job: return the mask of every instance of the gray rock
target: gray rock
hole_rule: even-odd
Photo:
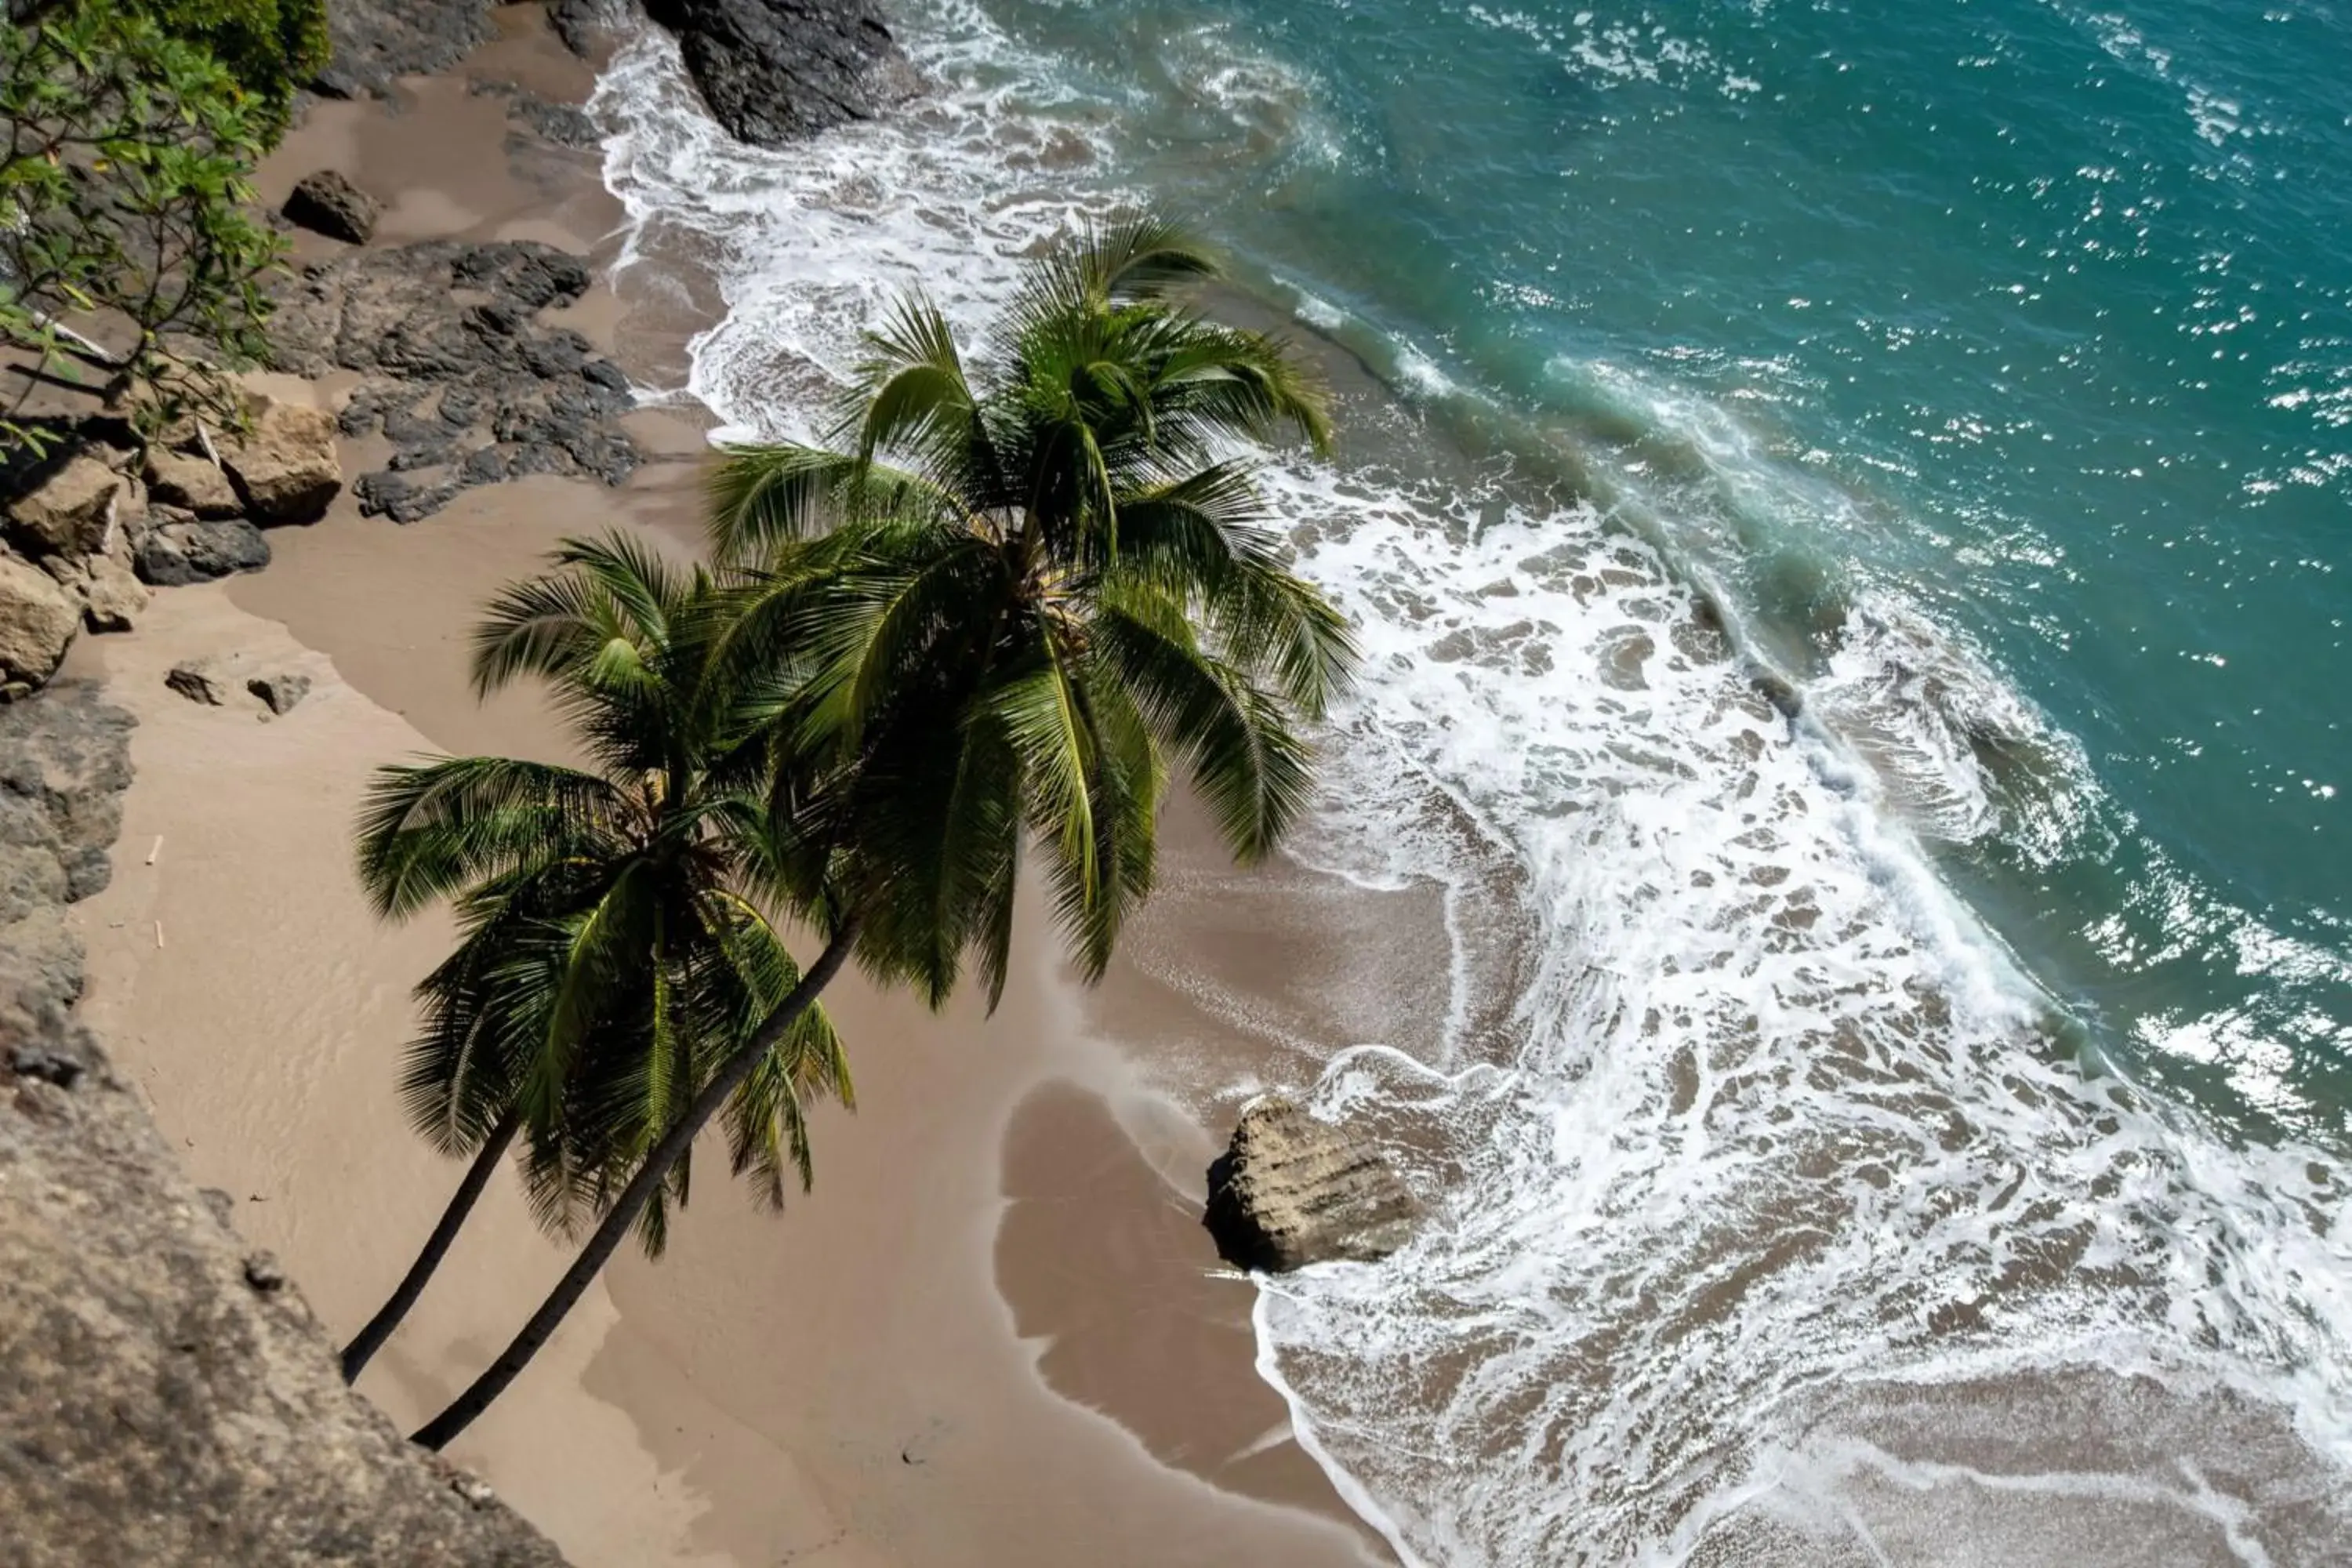
[[[288,221],[352,245],[365,245],[372,237],[381,212],[379,203],[338,172],[324,169],[304,177],[295,185],[281,211]]]
[[[1417,1205],[1394,1171],[1381,1157],[1332,1124],[1317,1120],[1286,1096],[1266,1094],[1244,1108],[1226,1153],[1210,1167],[1205,1222],[1225,1259],[1245,1269],[1280,1272],[1327,1260],[1371,1261],[1386,1257],[1409,1241],[1418,1215]]]
[[[81,605],[73,595],[47,573],[11,554],[0,553],[0,679],[10,685],[38,687],[54,673],[81,626]]]
[[[362,477],[354,486],[363,514],[406,522],[429,515],[467,487],[523,473],[590,475],[617,485],[636,467],[640,455],[616,421],[635,405],[627,377],[575,331],[541,327],[539,314],[580,298],[591,281],[582,258],[530,242],[435,241],[388,251],[358,253],[309,271],[283,300],[272,326],[273,355],[279,368],[315,377],[334,369],[359,371],[364,377],[337,421],[341,433],[355,437],[381,431],[395,448],[383,469]],[[446,469],[435,478],[404,478],[418,469]],[[471,456],[494,446],[496,458]]]
[[[737,139],[757,145],[774,146],[850,121],[871,119],[912,89],[912,75],[871,0],[646,0],[647,14],[677,37],[682,56],[714,118]]]
[[[257,528],[243,518],[205,521],[188,517],[184,521],[169,521],[150,527],[142,533],[134,548],[134,565],[141,582],[159,586],[178,586],[221,577],[235,572],[260,570],[270,562],[270,547]]]
[[[558,37],[573,54],[591,60],[600,59],[618,40],[623,8],[617,0],[551,0],[549,20]]]
[[[497,96],[508,100],[510,119],[546,141],[559,146],[583,149],[598,145],[602,135],[593,116],[582,108],[550,101],[510,81],[475,80],[469,89],[475,96]]]
[[[411,1447],[374,1408],[341,1385],[334,1351],[281,1268],[239,1244],[226,1226],[227,1194],[200,1195],[70,1005],[80,988],[80,949],[64,927],[58,900],[87,896],[105,880],[68,868],[104,856],[119,829],[131,721],[89,682],[67,680],[0,712],[0,853],[49,858],[51,900],[33,908],[0,905],[0,1026],[12,1089],[0,1103],[0,1529],[7,1568],[72,1568],[124,1563],[149,1568],[215,1568],[220,1564],[433,1564],[448,1568],[562,1568],[555,1550],[496,1500],[462,1496],[463,1472]]]
[[[313,682],[308,676],[289,672],[275,672],[248,679],[245,683],[247,690],[263,702],[272,714],[281,716],[292,710],[310,690]]]
[[[310,85],[327,97],[352,98],[385,95],[398,76],[440,70],[494,37],[493,0],[335,0],[327,9],[332,53],[329,65]]]

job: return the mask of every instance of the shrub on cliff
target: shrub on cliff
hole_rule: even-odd
[[[289,120],[294,93],[325,68],[331,54],[325,0],[134,0],[131,7],[150,16],[172,35],[205,47],[247,93],[259,101],[270,120],[274,140]]]
[[[192,410],[235,417],[227,374],[259,360],[268,304],[261,285],[283,245],[251,209],[250,173],[281,121],[283,108],[247,89],[203,46],[176,36],[152,17],[95,0],[14,6],[0,45],[0,113],[10,137],[0,155],[0,348],[5,348],[10,403],[0,413],[0,455],[45,442],[44,426],[25,416],[28,404],[45,391],[77,388],[151,425]],[[170,0],[176,27],[186,7]]]

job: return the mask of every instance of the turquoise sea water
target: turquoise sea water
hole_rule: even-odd
[[[1260,1298],[1260,1363],[1340,1489],[1415,1563],[2325,1564],[2352,1560],[2352,13],[2338,4],[1526,4],[1390,0],[904,0],[900,33],[934,89],[900,117],[765,154],[718,136],[658,37],[625,50],[598,101],[640,255],[691,258],[719,279],[727,319],[696,341],[688,391],[738,428],[806,432],[883,298],[919,283],[976,340],[1027,254],[1086,214],[1139,200],[1190,216],[1232,251],[1243,284],[1369,369],[1391,395],[1352,404],[1337,468],[1282,462],[1268,476],[1301,563],[1352,616],[1368,653],[1363,689],[1328,739],[1328,802],[1300,856],[1366,886],[1443,889],[1454,952],[1427,977],[1450,1023],[1442,1039],[1279,1037],[1236,998],[1228,1016],[1323,1112],[1387,1140],[1437,1218],[1394,1260],[1288,1280]],[[1180,1105],[1214,1121],[1252,1085],[1187,1079],[1181,1041],[1130,1041]]]
[[[2352,1130],[2352,13],[2334,4],[2103,5],[2011,0],[1909,5],[1265,1],[1244,5],[1003,5],[1007,31],[1053,51],[1105,96],[1152,103],[1146,174],[1277,272],[1419,349],[1449,377],[1531,416],[1622,436],[1620,459],[1683,559],[1719,573],[1774,631],[1775,659],[1801,678],[1826,667],[1856,584],[1885,583],[1975,648],[2079,748],[2099,792],[1974,842],[1948,865],[2023,958],[2117,1050],[2234,1117],[2263,1111],[2304,1129]],[[1673,443],[1730,441],[1692,465]]]

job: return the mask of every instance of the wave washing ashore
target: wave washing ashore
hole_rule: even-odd
[[[1298,1040],[1247,994],[1208,998],[1236,1030],[1293,1051],[1322,1111],[1380,1134],[1436,1206],[1437,1223],[1389,1263],[1289,1278],[1259,1299],[1260,1367],[1345,1495],[1412,1563],[2327,1563],[2352,1553],[2352,1251],[2341,1228],[2352,1065],[2352,943],[2338,791],[2352,765],[2326,671],[2342,664],[2352,284],[2329,245],[2347,212],[2346,18],[2325,4],[2127,16],[2024,0],[1907,14],[1898,26],[1769,6],[956,2],[906,6],[904,38],[939,89],[900,119],[762,153],[718,133],[662,39],[632,41],[600,87],[610,185],[632,213],[635,255],[688,257],[719,279],[729,315],[697,340],[686,387],[736,431],[808,435],[885,291],[919,280],[969,331],[1003,299],[1017,258],[1078,214],[1132,197],[1204,214],[1265,300],[1373,373],[1349,398],[1340,468],[1276,475],[1303,565],[1359,623],[1369,678],[1330,742],[1331,792],[1307,858],[1362,889],[1441,888],[1450,952],[1423,955],[1440,1029]],[[1128,1041],[1167,1096],[1208,1120],[1246,1089],[1147,1038]]]

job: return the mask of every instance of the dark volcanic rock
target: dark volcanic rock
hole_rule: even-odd
[[[510,81],[477,79],[468,89],[476,96],[494,96],[507,99],[511,118],[551,142],[562,147],[585,148],[596,145],[602,138],[594,119],[583,108],[550,101]]]
[[[396,76],[439,70],[494,37],[493,0],[333,0],[328,8],[332,53],[329,65],[310,85],[328,97],[352,98],[383,94]]]
[[[430,514],[465,488],[510,475],[536,473],[593,477],[618,485],[636,467],[640,456],[615,421],[635,405],[626,376],[575,331],[540,326],[539,313],[576,300],[591,284],[583,260],[538,243],[436,241],[391,250],[358,253],[308,271],[282,301],[270,331],[278,368],[315,376],[336,367],[366,375],[337,421],[343,435],[356,438],[380,430],[395,448],[384,469],[361,477],[355,486],[362,512],[408,522]]]
[[[1333,1125],[1316,1120],[1294,1101],[1278,1094],[1255,1100],[1243,1112],[1227,1152],[1211,1166],[1205,1222],[1226,1260],[1252,1270],[1285,1271],[1324,1260],[1371,1261],[1386,1257],[1410,1239],[1418,1207],[1396,1173],[1380,1156]]]
[[[912,74],[871,0],[647,0],[647,14],[677,37],[683,58],[714,117],[736,138],[757,145],[773,146],[852,121],[870,119],[911,90]]]
[[[277,1262],[240,1244],[180,1169],[137,1098],[69,1007],[81,987],[81,950],[64,924],[63,904],[99,889],[129,780],[129,719],[89,684],[68,680],[0,711],[0,1558],[10,1567],[433,1564],[437,1568],[562,1568],[555,1550],[459,1470],[411,1447],[378,1411],[341,1385],[334,1349]]]
[[[257,527],[244,519],[204,521],[154,508],[150,514],[150,522],[134,543],[134,566],[140,580],[155,586],[177,586],[266,567],[271,557],[270,547]]]
[[[337,171],[326,170],[309,174],[295,185],[281,211],[288,221],[353,245],[363,245],[372,237],[380,215],[379,204]]]

